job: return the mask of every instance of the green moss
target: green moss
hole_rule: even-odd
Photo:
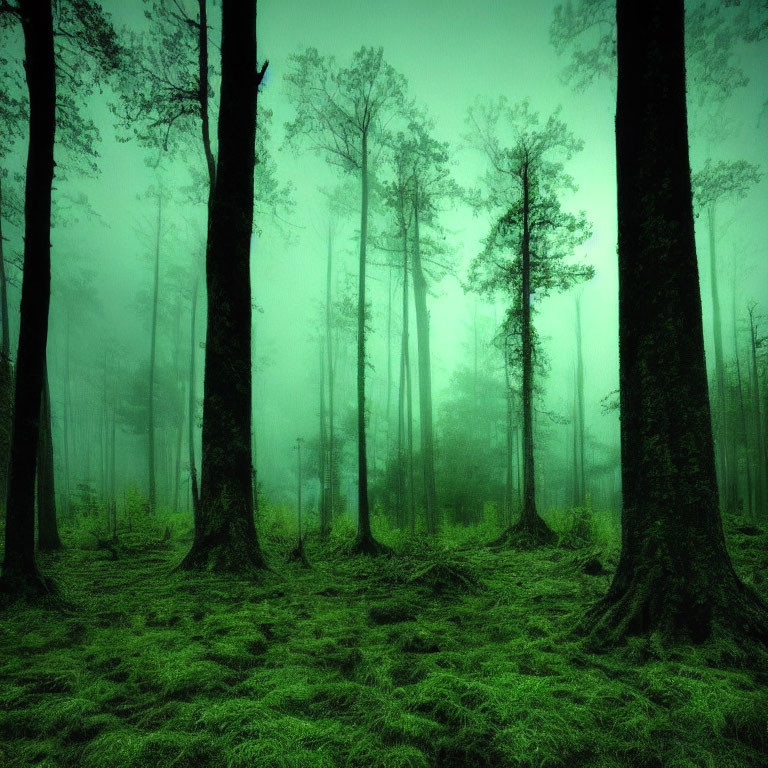
[[[468,541],[450,533],[436,543],[402,543],[404,554],[390,560],[346,559],[313,539],[306,543],[313,570],[270,576],[261,584],[206,575],[167,575],[182,550],[122,556],[119,566],[104,561],[102,553],[71,550],[44,563],[80,609],[71,615],[19,607],[3,615],[0,647],[0,763],[11,768],[34,766],[101,768],[176,766],[293,766],[304,768],[340,766],[476,766],[628,768],[658,766],[760,767],[765,766],[768,657],[753,658],[718,639],[702,646],[665,648],[650,638],[609,653],[593,654],[571,634],[576,621],[605,590],[610,577],[585,574],[580,563],[596,554],[609,572],[616,564],[610,548],[521,552],[455,549]],[[734,561],[741,573],[759,570],[761,536],[735,533]]]

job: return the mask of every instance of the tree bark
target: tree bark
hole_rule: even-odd
[[[335,514],[336,490],[334,418],[334,370],[332,327],[332,266],[333,246],[331,229],[329,224],[327,247],[326,283],[326,343],[328,398],[328,490],[327,505],[329,518],[328,522],[330,528]]]
[[[369,555],[377,555],[382,553],[383,547],[372,535],[370,524],[370,515],[368,491],[368,479],[365,406],[365,368],[366,266],[369,193],[367,133],[363,132],[362,139],[361,181],[361,215],[357,331],[357,391],[358,463],[358,532],[353,547],[353,552]]]
[[[619,318],[622,476],[623,488],[621,557],[607,596],[588,614],[593,638],[610,644],[622,641],[628,635],[657,635],[663,640],[702,641],[714,635],[729,636],[738,643],[750,635],[768,642],[768,610],[734,573],[726,548],[719,511],[694,233],[688,148],[685,82],[683,0],[651,0],[641,5],[631,0],[617,0],[618,76],[616,131],[618,194]]]
[[[41,403],[41,413],[40,434],[38,446],[37,483],[38,545],[38,551],[54,551],[62,548],[57,522],[55,497],[54,458],[52,434],[50,389],[46,365],[44,376],[44,385]]]
[[[156,504],[155,419],[154,399],[158,308],[159,296],[159,274],[162,213],[162,196],[158,192],[158,200],[153,280],[153,292],[149,370],[148,407],[148,467],[149,515],[155,514]]]
[[[0,498],[5,499],[7,494],[8,466],[12,423],[13,401],[13,377],[10,359],[10,334],[7,289],[7,278],[5,269],[4,246],[2,227],[3,206],[2,189],[2,176],[0,172],[0,323],[2,323],[2,346],[0,346]]]
[[[199,292],[198,279],[195,278],[192,295],[190,327],[190,354],[188,392],[188,446],[190,479],[195,535],[200,527],[198,516],[200,503],[195,452],[196,398],[196,315],[198,292]]]
[[[429,315],[427,307],[427,287],[421,259],[420,242],[418,185],[416,182],[413,203],[414,225],[414,243],[412,263],[414,302],[416,316],[418,357],[421,457],[423,470],[425,511],[427,534],[437,534],[437,499],[435,478],[431,366]]]
[[[761,415],[760,394],[760,382],[758,373],[756,349],[757,345],[754,317],[754,307],[749,307],[751,363],[750,369],[752,409],[756,440],[758,449],[756,494],[755,513],[765,520],[768,519],[768,510],[765,505],[768,500],[768,457]]]
[[[580,296],[576,297],[576,345],[577,359],[576,382],[578,433],[577,447],[578,451],[579,493],[577,506],[585,506],[586,502],[585,440],[585,414],[584,391],[584,372],[582,346],[581,301]]]
[[[44,377],[50,295],[50,241],[51,199],[54,164],[56,86],[51,3],[34,0],[18,0],[25,42],[25,68],[29,94],[29,141],[26,171],[25,210],[24,274],[22,288],[6,515],[5,552],[1,582],[3,590],[14,596],[46,593],[52,585],[40,574],[35,560],[34,521],[35,478]]]
[[[265,567],[254,524],[253,509],[251,438],[252,399],[251,384],[251,312],[250,249],[253,221],[255,148],[258,86],[266,68],[257,69],[256,30],[256,3],[222,0],[221,88],[218,133],[219,157],[208,229],[206,268],[208,305],[203,414],[201,496],[195,541],[179,567],[251,574]]]

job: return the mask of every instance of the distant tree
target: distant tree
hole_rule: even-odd
[[[286,78],[296,110],[296,118],[286,125],[287,141],[306,144],[347,173],[361,174],[360,250],[358,282],[357,365],[358,448],[358,532],[353,551],[369,555],[378,555],[385,549],[372,535],[370,524],[366,438],[365,381],[365,332],[369,189],[369,161],[371,153],[381,146],[385,137],[385,124],[402,106],[405,88],[404,80],[383,58],[383,49],[363,48],[354,53],[350,67],[337,69],[334,59],[323,57],[313,47],[291,58],[292,67]]]
[[[389,194],[390,201],[396,208],[404,204],[406,208],[405,214],[399,212],[400,225],[411,247],[410,269],[413,280],[414,303],[416,314],[419,386],[421,461],[423,470],[424,498],[427,533],[437,532],[437,502],[434,459],[433,414],[429,314],[427,302],[428,278],[438,279],[446,273],[446,265],[439,262],[441,247],[423,234],[422,227],[436,228],[439,239],[444,237],[439,229],[438,217],[441,206],[458,197],[459,189],[450,176],[448,146],[434,139],[431,134],[432,126],[423,115],[413,114],[406,130],[394,137],[394,152],[395,180]],[[408,309],[404,303],[404,314]],[[408,237],[409,221],[411,231]]]
[[[487,156],[488,168],[483,181],[485,195],[478,204],[493,215],[491,231],[486,237],[484,250],[471,262],[468,281],[472,289],[487,295],[502,294],[511,300],[505,323],[520,339],[520,359],[522,371],[523,475],[523,504],[519,521],[503,534],[499,543],[519,540],[534,544],[554,541],[554,534],[538,514],[535,501],[533,415],[535,334],[532,322],[532,298],[534,293],[537,300],[591,278],[594,270],[590,266],[568,264],[565,259],[592,234],[584,214],[575,215],[563,210],[561,199],[564,191],[575,188],[573,180],[565,173],[563,165],[582,146],[555,113],[543,125],[537,114],[531,111],[527,102],[511,106],[503,98],[494,103],[478,102],[469,111],[467,141]],[[503,145],[501,130],[511,130],[512,144]]]
[[[265,567],[254,524],[253,507],[251,437],[252,401],[251,378],[251,315],[250,246],[253,227],[255,149],[257,127],[258,89],[268,64],[257,69],[256,3],[222,0],[221,81],[216,178],[210,210],[206,256],[206,282],[209,306],[207,327],[203,411],[201,497],[194,542],[179,568],[252,573]]]
[[[710,637],[728,637],[740,643],[749,638],[768,642],[768,609],[735,575],[725,544],[719,510],[705,359],[688,153],[683,0],[651,0],[640,5],[632,0],[617,0],[618,83],[616,124],[619,248],[619,333],[623,507],[621,555],[608,595],[590,612],[588,623],[596,639],[618,643],[628,635],[658,635],[664,640],[702,641]]]
[[[736,512],[736,466],[738,458],[729,451],[729,437],[735,426],[729,422],[727,405],[722,326],[716,251],[717,233],[717,211],[720,204],[729,199],[741,199],[745,197],[750,187],[759,182],[761,175],[757,166],[743,161],[715,162],[708,160],[702,169],[692,176],[694,211],[705,213],[708,232],[711,295],[713,318],[713,335],[715,386],[715,399],[714,418],[716,454],[718,458],[718,477],[722,509],[731,512]]]

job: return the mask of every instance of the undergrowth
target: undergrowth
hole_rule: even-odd
[[[748,668],[736,650],[715,641],[696,647],[662,648],[651,639],[600,655],[590,654],[570,630],[588,606],[606,591],[616,559],[615,549],[593,532],[586,543],[561,526],[561,546],[531,551],[494,551],[478,546],[490,537],[473,529],[456,529],[431,542],[380,529],[376,534],[398,553],[390,559],[347,558],[343,554],[344,529],[324,543],[311,534],[305,543],[311,570],[284,561],[294,543],[291,532],[265,525],[262,542],[274,569],[260,584],[170,571],[185,552],[177,530],[166,547],[120,550],[116,561],[106,551],[76,547],[73,535],[65,551],[40,558],[44,570],[54,576],[76,609],[64,614],[16,605],[2,616],[0,627],[0,765],[93,768],[188,766],[311,768],[346,766],[394,768],[493,766],[556,768],[755,767],[768,765],[768,658],[752,659]],[[739,575],[766,596],[766,536],[729,527],[729,544]]]

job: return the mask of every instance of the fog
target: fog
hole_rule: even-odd
[[[454,520],[457,474],[485,485],[471,519],[481,519],[487,506],[502,507],[506,463],[504,357],[495,340],[510,300],[469,291],[468,270],[492,224],[489,212],[469,206],[472,188],[482,189],[488,161],[467,136],[467,109],[479,99],[527,100],[544,121],[555,110],[584,148],[564,164],[578,188],[560,196],[565,211],[586,213],[592,233],[565,261],[594,267],[594,278],[533,302],[543,368],[536,366],[535,440],[538,505],[544,510],[571,506],[576,352],[576,297],[581,297],[587,489],[593,506],[617,511],[620,501],[618,410],[609,408],[618,388],[616,168],[614,161],[615,82],[610,72],[578,91],[562,77],[572,52],[557,53],[550,40],[551,8],[536,0],[461,2],[420,1],[293,0],[259,3],[258,56],[270,62],[259,98],[260,165],[272,185],[257,203],[252,244],[252,286],[254,302],[254,464],[258,474],[261,514],[296,503],[296,437],[304,438],[304,500],[315,526],[320,494],[317,453],[329,230],[333,255],[332,289],[334,304],[346,296],[355,306],[360,224],[358,175],[343,172],[305,142],[286,144],[286,125],[296,117],[296,105],[286,80],[293,56],[311,46],[346,67],[360,46],[383,47],[385,61],[406,78],[408,98],[433,121],[432,136],[449,144],[449,173],[464,194],[441,202],[437,225],[424,230],[440,244],[434,256],[447,265],[438,281],[428,281],[438,507],[445,520]],[[155,246],[159,242],[155,465],[158,508],[190,514],[186,411],[190,345],[196,345],[197,422],[201,411],[205,325],[204,280],[194,334],[189,333],[192,285],[203,274],[206,210],[200,187],[206,169],[199,141],[149,149],[130,136],[109,106],[118,102],[114,84],[107,83],[88,98],[84,112],[99,130],[97,174],[85,174],[71,159],[78,151],[57,145],[48,359],[59,514],[108,495],[108,412],[115,411],[118,510],[131,494],[148,495],[146,406],[150,352]],[[757,163],[763,175],[745,193],[718,202],[717,267],[725,357],[733,358],[735,338],[747,364],[750,305],[764,337],[768,302],[768,137],[766,43],[734,43],[731,62],[749,81],[718,100],[694,79],[688,87],[691,163],[694,174],[709,160]],[[369,470],[373,511],[391,514],[385,478],[396,440],[403,282],[380,243],[394,221],[375,184],[372,192],[367,284],[370,319],[367,368]],[[355,327],[337,321],[335,409],[340,450],[340,491],[350,520],[356,512],[355,393]],[[714,364],[708,217],[698,216],[696,232],[708,363]],[[103,2],[121,36],[148,31],[143,2]],[[23,135],[3,159],[5,199],[18,198],[27,140]],[[3,209],[6,262],[18,262],[23,245],[21,219],[8,204]],[[8,266],[12,351],[18,326],[20,271]],[[22,55],[19,30],[4,30],[4,51],[12,63]],[[415,308],[410,304],[413,392],[418,388]],[[371,161],[376,181],[389,181],[393,171],[382,154]],[[481,453],[455,424],[485,429]],[[328,195],[341,187],[349,212],[331,212]],[[211,8],[211,56],[216,63],[219,8]],[[418,452],[419,407],[414,393],[415,444]],[[158,241],[158,190],[163,200]],[[216,104],[210,110],[214,138]]]

